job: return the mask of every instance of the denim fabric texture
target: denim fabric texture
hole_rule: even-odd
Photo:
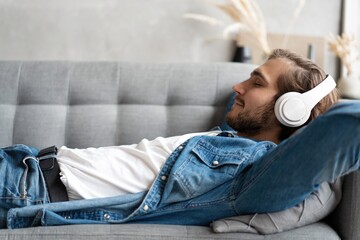
[[[37,149],[20,144],[5,148],[0,149],[0,174],[1,178],[0,185],[0,227],[5,229],[6,223],[7,213],[10,208],[28,206],[39,204],[47,203],[49,202],[45,184],[36,156],[38,152]]]
[[[265,141],[259,142],[237,136],[233,133],[225,132],[215,137],[201,136],[193,138],[179,146],[170,156],[148,192],[116,197],[45,204],[47,200],[45,186],[36,161],[32,161],[27,172],[27,201],[21,200],[22,180],[26,169],[22,164],[24,157],[33,156],[36,151],[25,146],[2,149],[1,173],[11,171],[14,181],[3,181],[2,189],[15,188],[10,192],[3,190],[0,205],[3,221],[7,210],[7,228],[20,228],[29,226],[98,223],[121,223],[125,222],[206,225],[217,219],[243,214],[280,211],[293,206],[301,202],[319,187],[322,182],[332,182],[339,177],[359,168],[360,152],[360,104],[352,102],[338,104],[301,131],[278,145]],[[9,197],[20,201],[8,202]]]

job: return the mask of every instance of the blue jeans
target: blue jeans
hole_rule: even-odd
[[[2,228],[6,227],[6,218],[8,210],[11,208],[28,206],[36,204],[42,204],[48,202],[47,192],[44,180],[36,158],[38,151],[37,149],[23,145],[15,145],[7,148],[0,149],[0,177],[1,175],[0,184],[0,227]]]
[[[229,134],[217,137],[196,137],[185,143],[170,156],[148,193],[144,193],[108,198],[46,204],[48,200],[45,184],[37,162],[32,156],[37,155],[37,150],[20,145],[0,150],[1,195],[0,200],[1,227],[5,227],[6,214],[10,208],[7,221],[10,228],[44,225],[99,223],[120,223],[130,221],[152,223],[206,225],[217,219],[242,214],[280,211],[300,203],[323,182],[331,182],[340,176],[359,169],[360,163],[360,102],[347,102],[335,105],[330,110],[294,135],[277,146],[269,142],[258,142],[238,137],[225,137]],[[199,171],[185,167],[195,164]],[[220,161],[215,165],[211,164],[215,157]],[[212,175],[222,182],[213,181]],[[162,175],[168,176],[167,181],[163,180]],[[200,172],[204,175],[203,179],[199,179]],[[23,159],[28,157],[25,166]],[[195,182],[202,182],[198,187]],[[174,176],[179,172],[181,176]]]

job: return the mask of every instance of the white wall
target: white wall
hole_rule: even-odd
[[[351,34],[355,34],[360,40],[360,15],[359,17],[360,9],[360,1],[358,0],[344,0],[344,17],[343,28],[344,32],[350,33]]]
[[[338,33],[341,21],[340,17],[341,5],[341,0],[307,0],[302,11],[290,32],[292,34],[316,36],[327,36],[329,32]],[[287,28],[289,21],[292,17],[292,15],[299,1],[297,0],[256,0],[264,11],[264,13],[267,23],[270,32],[280,33],[284,33]]]
[[[191,0],[42,0],[0,0],[0,59],[5,60],[114,60],[141,61],[227,61],[229,54],[232,50],[232,46],[228,42],[220,41],[206,41],[211,36],[216,35],[216,29],[204,27],[204,25],[183,18],[183,13],[201,11],[221,18],[223,15],[210,6],[206,6],[203,2]]]
[[[227,61],[231,59],[232,47],[229,42],[210,39],[220,35],[219,29],[205,24],[183,19],[182,14],[189,12],[194,12],[206,14],[222,19],[228,19],[220,11],[200,0],[50,0],[0,0],[0,60],[113,60],[142,61]],[[340,0],[307,0],[305,7],[299,18],[291,30],[290,34],[310,36],[326,37],[329,32],[338,33],[340,22]],[[298,1],[294,0],[256,0],[264,12],[269,32],[276,33],[285,33],[291,14]],[[326,56],[329,61],[324,67],[331,72],[335,69],[334,58]]]

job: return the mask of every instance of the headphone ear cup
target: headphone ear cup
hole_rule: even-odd
[[[295,92],[288,92],[279,97],[276,102],[274,108],[275,114],[280,123],[286,126],[291,127],[297,127],[302,125],[309,119],[311,111],[307,106],[303,98],[302,94]]]
[[[291,127],[298,127],[304,124],[309,119],[311,112],[312,108],[323,98],[328,94],[336,87],[336,83],[333,78],[328,74],[325,79],[317,86],[309,91],[303,93],[293,92],[289,92],[279,97],[275,104],[275,109],[274,107],[275,114],[280,123],[286,126]]]

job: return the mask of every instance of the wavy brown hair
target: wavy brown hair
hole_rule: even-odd
[[[315,87],[326,78],[325,72],[317,65],[308,59],[301,56],[288,50],[282,49],[276,49],[272,51],[272,53],[267,60],[280,58],[287,59],[291,63],[289,68],[283,73],[279,76],[278,81],[279,94],[275,97],[276,99],[285,93],[293,91],[303,93],[312,89]],[[333,104],[337,102],[339,98],[339,94],[337,89],[335,89],[331,92],[320,101],[315,106],[312,110],[309,120],[305,124],[305,125],[329,109]],[[281,140],[285,139],[295,132],[299,128],[292,128],[283,126],[283,130],[280,137]]]

